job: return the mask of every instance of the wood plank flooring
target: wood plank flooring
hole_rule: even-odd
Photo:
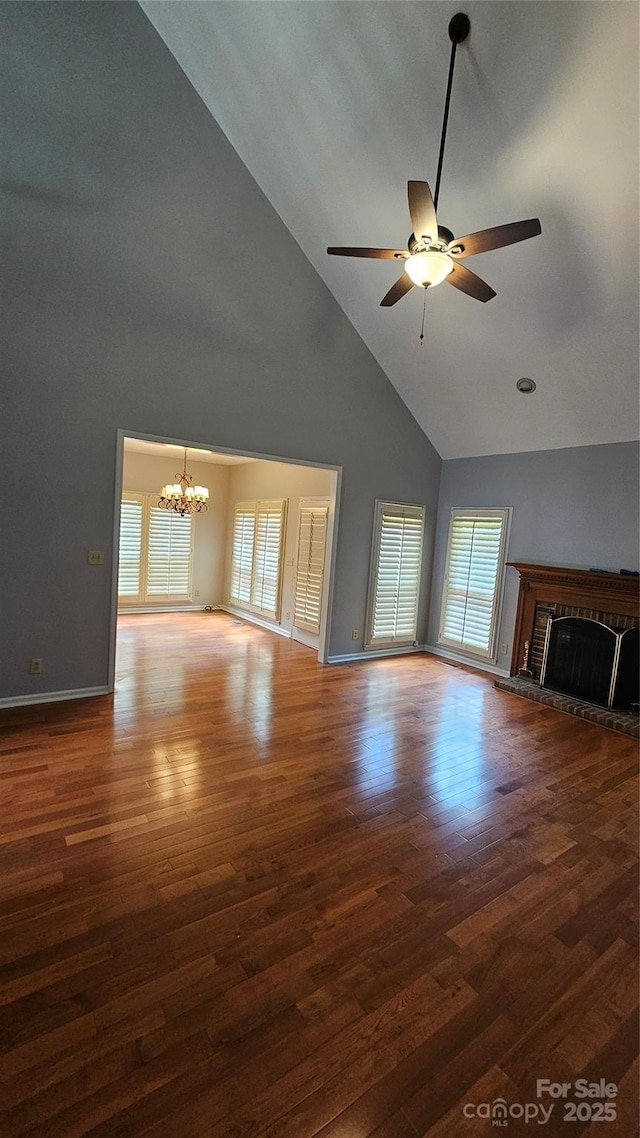
[[[541,1118],[525,1121],[524,1106],[554,1107],[542,1133],[631,1137],[637,1134],[637,745],[635,740],[494,689],[490,678],[421,655],[322,668],[310,650],[219,613],[129,616],[120,620],[116,696],[0,712],[0,1093],[2,1137],[95,1138],[434,1138],[496,1134],[482,1104],[505,1100],[509,1135],[535,1133]],[[617,1084],[615,1099],[574,1098],[579,1078]],[[536,1095],[539,1078],[572,1085],[566,1100]],[[597,1121],[605,1100],[615,1105],[616,1120]],[[582,1103],[575,1122],[565,1121],[566,1101]]]

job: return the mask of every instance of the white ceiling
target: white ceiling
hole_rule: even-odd
[[[274,0],[142,2],[143,8],[248,168],[443,458],[624,441],[638,436],[638,6],[623,0],[470,2],[369,0]],[[448,20],[460,8],[471,16],[471,34],[458,50],[438,218],[457,235],[537,215],[542,220],[542,236],[464,262],[498,291],[486,306],[444,284],[426,295],[425,347],[418,346],[424,293],[416,288],[393,308],[381,309],[378,303],[400,271],[395,263],[326,256],[326,245],[405,246],[410,230],[406,198],[407,179],[427,179],[434,186],[449,56]],[[534,378],[538,391],[523,397],[514,386],[521,375]]]
[[[184,458],[185,447],[179,444],[160,443],[127,436],[124,440],[124,451],[144,454],[150,456],[168,458],[181,462]],[[216,464],[229,465],[244,464],[258,460],[244,456],[214,452],[212,451],[188,447],[188,459],[192,461],[205,462]]]

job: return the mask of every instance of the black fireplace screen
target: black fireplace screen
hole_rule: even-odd
[[[614,677],[614,666],[617,662],[619,637],[613,630],[594,620],[577,617],[561,617],[550,621],[540,686],[560,693],[574,696],[582,700],[604,707],[611,706],[615,682]]]

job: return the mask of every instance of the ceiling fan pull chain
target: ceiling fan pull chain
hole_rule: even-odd
[[[422,348],[424,341],[424,331],[426,308],[426,300],[427,290],[425,287],[424,291],[423,310],[421,331],[419,339],[420,339],[420,345]]]

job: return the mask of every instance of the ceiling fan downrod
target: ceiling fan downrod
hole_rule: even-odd
[[[469,33],[470,23],[468,16],[463,13],[456,13],[449,23],[448,32],[452,44],[443,120],[434,196],[433,200],[436,210],[438,205],[441,176],[445,147],[454,70],[457,45],[465,41]]]

